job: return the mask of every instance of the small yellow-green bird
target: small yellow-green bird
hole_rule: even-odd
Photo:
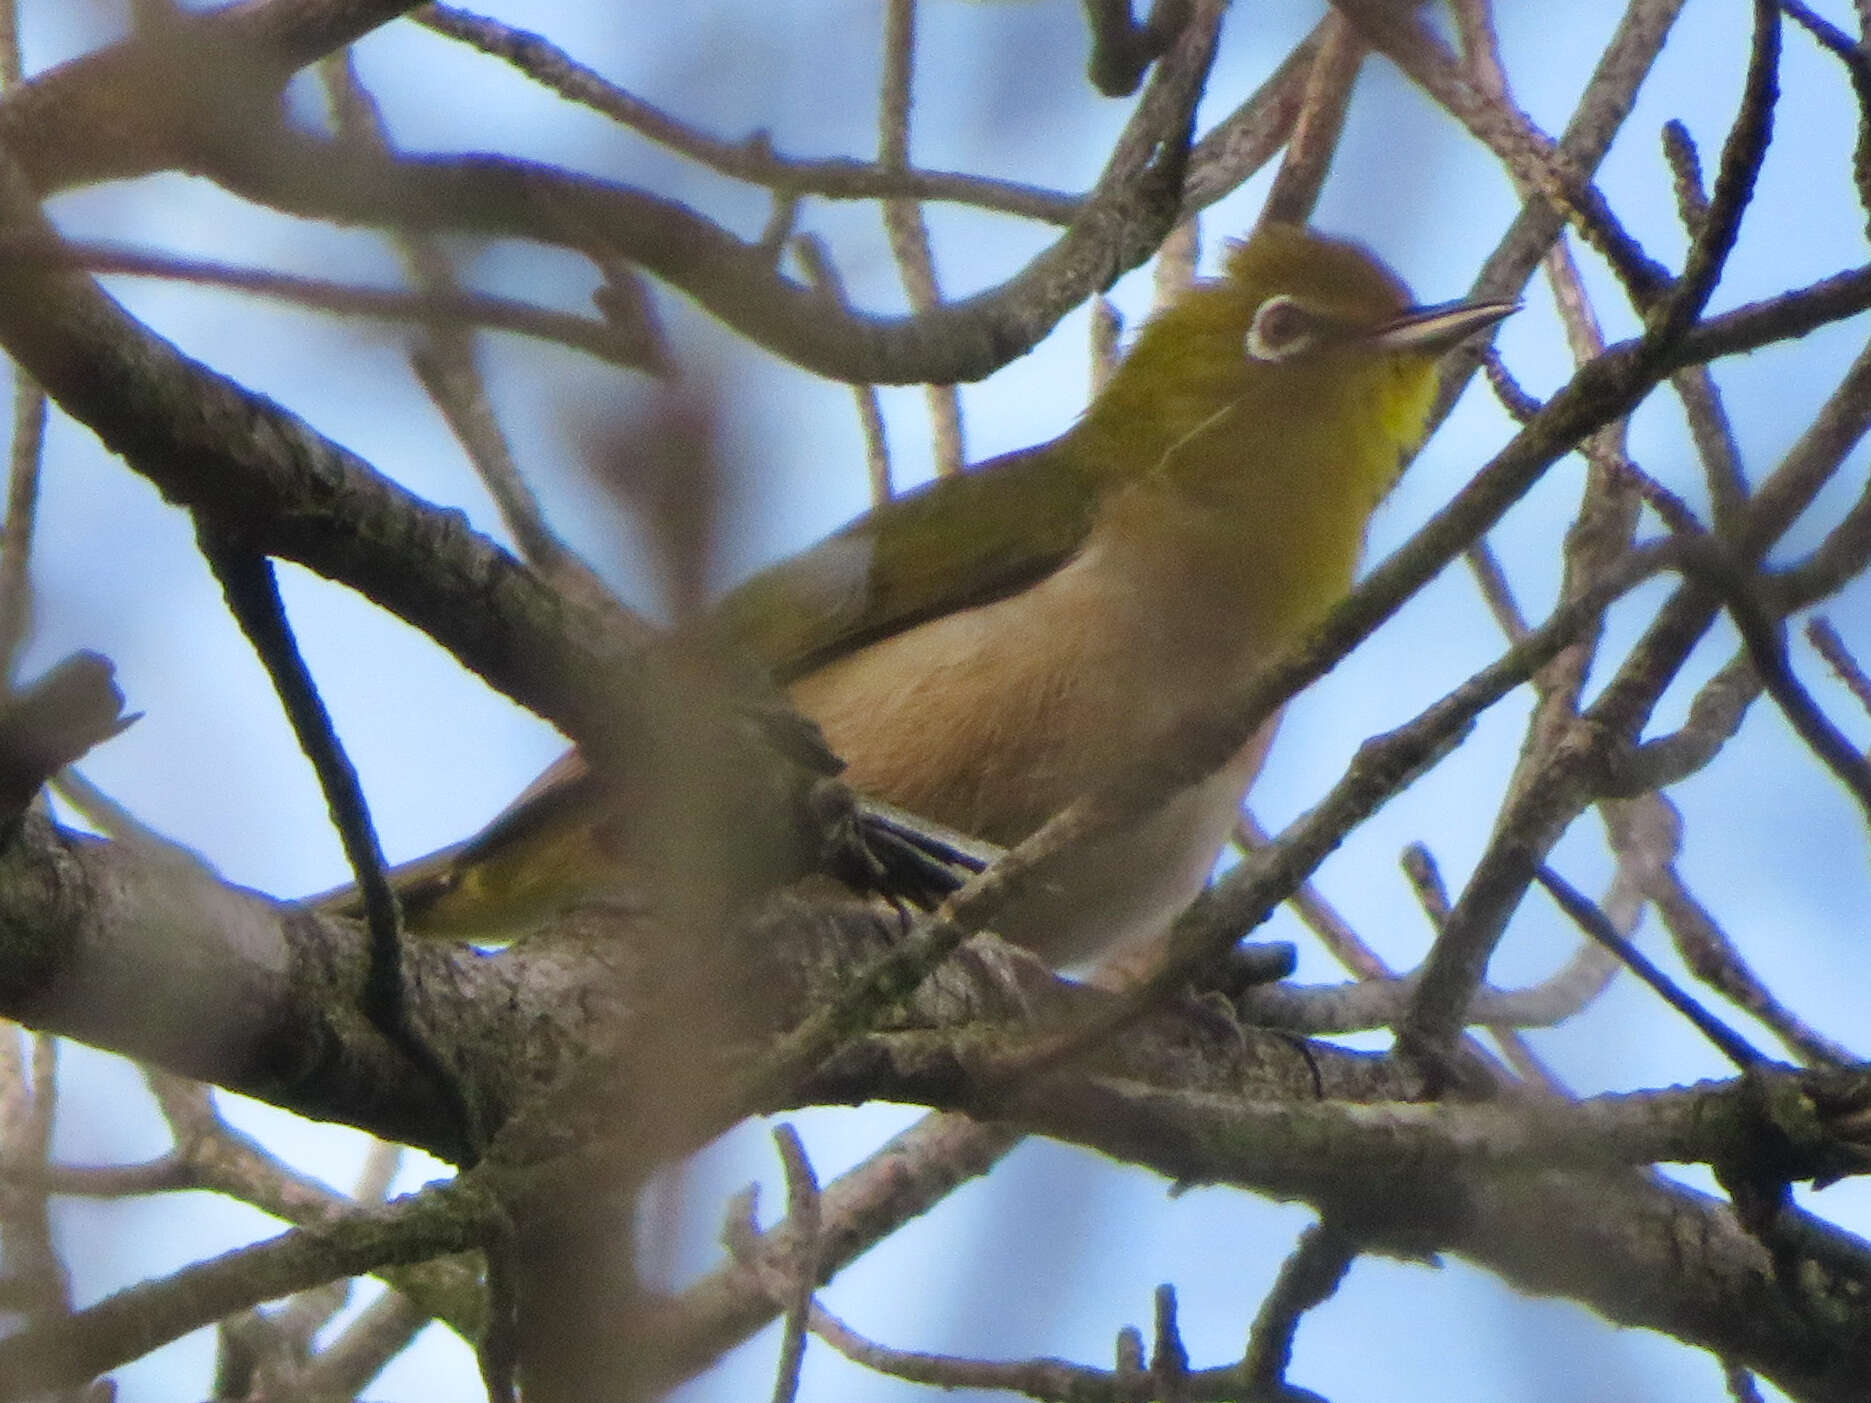
[[[1419,308],[1398,278],[1360,246],[1269,223],[1229,250],[1224,277],[1196,284],[1150,323],[1082,418],[1058,438],[935,482],[869,512],[809,551],[759,573],[724,599],[700,627],[753,653],[829,740],[854,788],[993,843],[1012,847],[1057,811],[1149,751],[1196,701],[1236,688],[1350,588],[1369,518],[1423,437],[1443,353],[1514,311],[1513,302],[1461,301]],[[1271,724],[1220,771],[1135,826],[1087,849],[1057,883],[1002,912],[994,928],[1063,966],[1156,936],[1205,883],[1271,738]],[[606,861],[577,757],[570,755],[477,838],[424,864],[405,894],[411,930],[446,937],[506,940],[605,887]]]

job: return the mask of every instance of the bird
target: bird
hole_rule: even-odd
[[[1264,661],[1316,624],[1353,583],[1369,520],[1425,436],[1444,354],[1507,317],[1518,304],[1489,298],[1418,306],[1399,277],[1360,244],[1269,221],[1229,247],[1220,277],[1197,281],[1148,322],[1083,414],[1063,434],[888,500],[804,552],[755,574],[689,626],[706,640],[750,656],[826,739],[852,789],[991,844],[1011,848],[1067,805],[1137,763],[1195,705],[1240,687]],[[1208,880],[1272,738],[1277,716],[1217,771],[1140,820],[1077,851],[1049,882],[998,911],[992,928],[1058,968],[1148,946]],[[592,782],[574,750],[475,838],[398,874],[412,932],[478,940],[506,938],[602,891],[607,882]]]

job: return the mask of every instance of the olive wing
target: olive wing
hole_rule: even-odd
[[[1098,506],[1099,478],[1053,442],[994,459],[961,475],[935,480],[860,517],[813,548],[756,574],[712,609],[704,625],[710,637],[750,651],[782,686],[861,648],[933,618],[1002,599],[1053,573],[1076,553],[1089,532]]]

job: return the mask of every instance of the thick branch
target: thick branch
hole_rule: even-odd
[[[1387,1243],[1456,1247],[1524,1284],[1563,1289],[1615,1318],[1710,1342],[1777,1377],[1798,1376],[1802,1398],[1849,1397],[1823,1380],[1847,1377],[1863,1320],[1845,1310],[1792,1362],[1785,1334],[1761,1329],[1764,1251],[1715,1205],[1680,1191],[1591,1175],[1591,1191],[1620,1203],[1623,1216],[1552,1210],[1587,1181],[1525,1169],[1528,1153],[1496,1142],[1467,1159],[1434,1127],[1509,1117],[1497,1108],[1346,1108],[1344,1101],[1409,1099],[1418,1092],[1396,1063],[1250,1029],[1238,1036],[1188,1013],[1157,1015],[1079,1067],[1015,1091],[993,1071],[994,1051],[1025,1018],[1085,1017],[1081,1003],[1111,996],[1057,982],[1017,955],[952,961],[932,980],[911,1015],[925,1030],[876,1033],[835,1062],[813,1094],[847,1100],[882,1095],[966,1106],[985,1089],[994,1114],[1177,1174],[1223,1179],[1360,1213]],[[181,1069],[315,1116],[334,1118],[446,1152],[457,1151],[447,1110],[354,1010],[363,936],[347,924],[314,921],[121,847],[69,836],[32,817],[0,862],[0,1012]],[[537,940],[496,958],[424,948],[413,953],[412,989],[439,1044],[463,1065],[483,1107],[525,1105],[611,1030],[648,1027],[629,994],[632,942],[667,938],[612,915],[605,942]],[[894,936],[895,916],[790,900],[732,946],[750,987],[785,993],[786,1007],[765,1012],[783,1023]],[[1427,1136],[1443,1150],[1399,1159],[1425,1179],[1416,1198],[1344,1146],[1401,1134]],[[1625,1158],[1717,1149],[1726,1143],[1712,1121],[1698,1149],[1682,1115],[1629,1141],[1637,1111],[1624,1113]],[[1841,1273],[1871,1278],[1871,1261],[1850,1242],[1801,1275],[1835,1291]],[[1195,1133],[1191,1107],[1262,1119],[1261,1130]],[[1696,1225],[1665,1265],[1653,1250],[1656,1222]],[[1591,1279],[1566,1264],[1596,1252]],[[1687,1108],[1694,1093],[1673,1093],[1658,1105]],[[1450,1162],[1463,1172],[1431,1193]],[[1598,1161],[1591,1140],[1569,1158]],[[960,1019],[961,1032],[926,1031]]]

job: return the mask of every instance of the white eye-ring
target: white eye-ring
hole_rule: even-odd
[[[1290,358],[1315,344],[1321,320],[1316,314],[1290,295],[1281,294],[1267,299],[1256,311],[1244,339],[1244,349],[1250,358],[1262,362],[1277,363]]]

